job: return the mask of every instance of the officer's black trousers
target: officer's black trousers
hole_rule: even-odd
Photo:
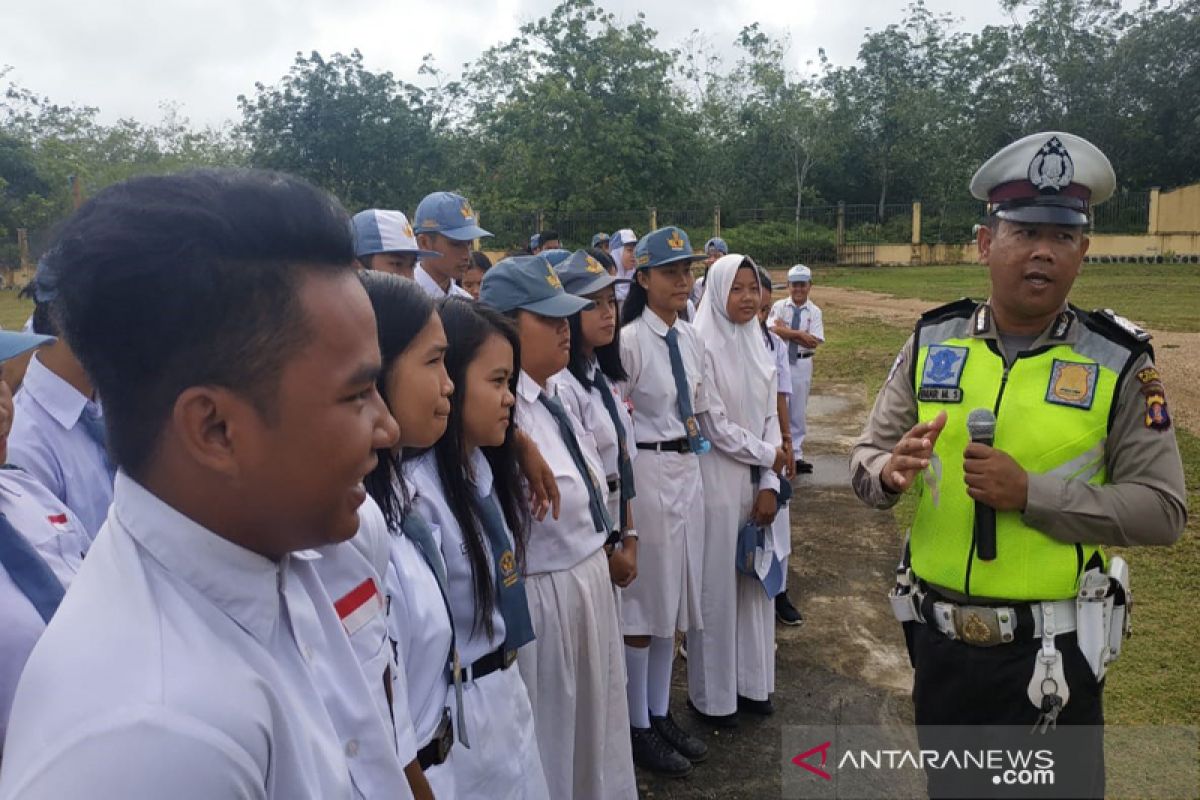
[[[990,648],[977,647],[945,637],[933,626],[909,622],[904,627],[915,672],[913,694],[915,718],[922,747],[963,746],[972,732],[951,740],[919,726],[1020,726],[1029,731],[1039,719],[1040,710],[1034,707],[1027,694],[1041,640],[1026,639]],[[1077,645],[1074,633],[1058,636],[1055,645],[1063,657],[1066,680],[1070,688],[1069,700],[1057,718],[1057,728],[1082,725],[1061,735],[1071,737],[1073,758],[1057,763],[1054,788],[1038,787],[1039,796],[1104,798],[1104,787],[1102,682],[1098,682]],[[946,784],[944,771],[926,770],[931,798],[953,796],[962,790]],[[1028,736],[1029,747],[1037,748],[1042,736],[1054,737],[1055,731]],[[1021,796],[1012,788],[996,790],[997,796]]]

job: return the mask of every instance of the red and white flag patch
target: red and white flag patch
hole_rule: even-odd
[[[68,515],[64,513],[48,515],[47,519],[55,529],[61,532],[67,530],[69,525],[69,520]]]
[[[362,628],[378,613],[383,610],[383,599],[373,578],[368,578],[334,603],[335,609],[348,635],[352,635]]]

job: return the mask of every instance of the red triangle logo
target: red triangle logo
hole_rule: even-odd
[[[827,741],[796,756],[792,759],[792,763],[826,780],[831,780],[831,774],[820,768],[826,766],[828,757],[828,751],[831,746],[831,741]],[[820,763],[819,767],[812,764],[808,763],[808,759],[818,753],[820,754]]]

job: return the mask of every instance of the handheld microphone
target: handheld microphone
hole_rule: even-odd
[[[974,534],[977,554],[980,560],[987,561],[994,560],[996,556],[996,524],[995,509],[978,500],[975,503]],[[987,409],[974,409],[968,414],[967,425],[970,440],[974,443],[979,443],[990,447],[993,445],[996,420],[993,412]]]

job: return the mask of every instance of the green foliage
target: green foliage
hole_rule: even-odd
[[[778,265],[804,261],[815,263],[836,263],[836,230],[802,220],[799,224],[779,222],[748,223],[722,230],[722,235],[732,251],[749,255],[762,265]]]

